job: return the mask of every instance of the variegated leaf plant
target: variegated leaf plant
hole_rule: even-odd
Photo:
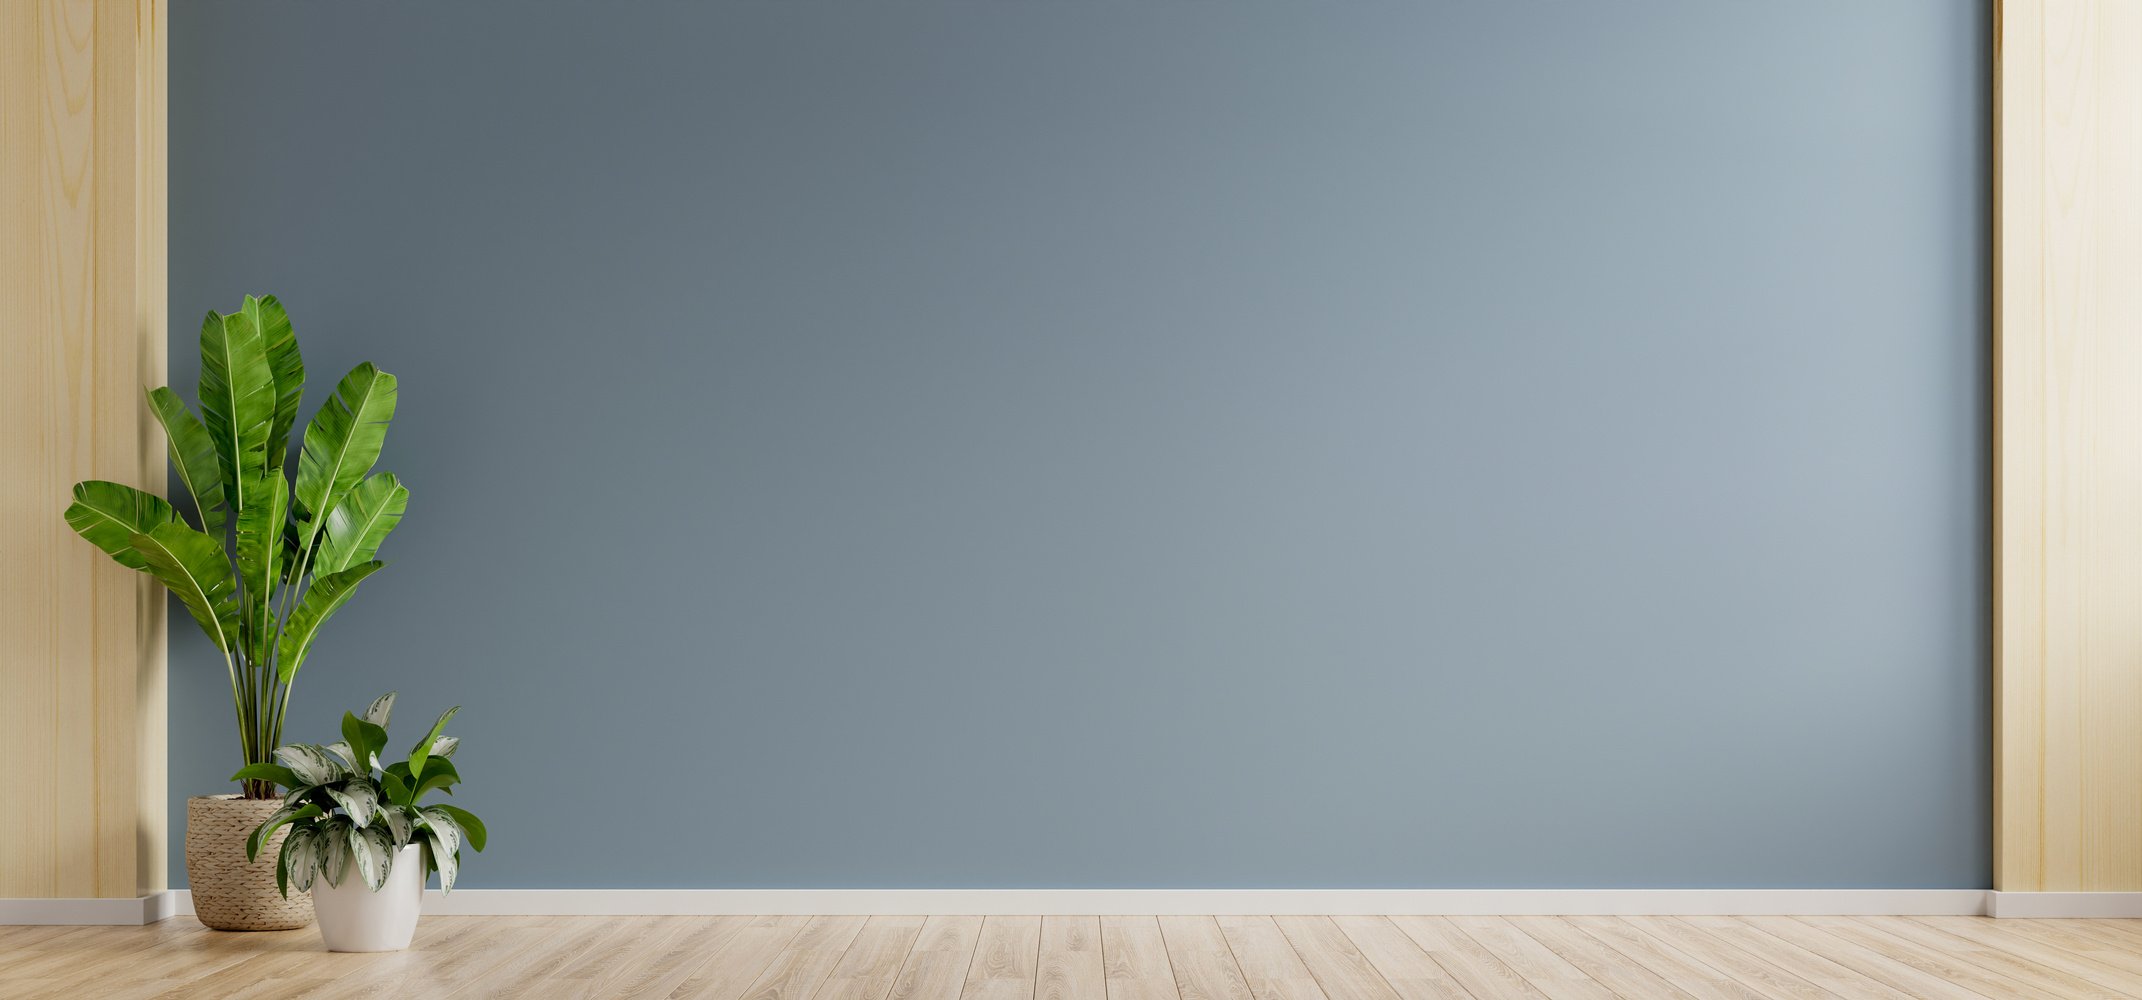
[[[267,764],[278,745],[292,685],[327,619],[349,600],[360,582],[384,565],[373,557],[406,510],[409,492],[392,473],[371,474],[399,398],[396,378],[366,362],[345,375],[303,432],[294,473],[284,469],[307,375],[289,316],[275,296],[245,297],[237,312],[206,315],[200,334],[199,416],[169,386],[151,390],[146,401],[168,437],[170,459],[192,508],[192,517],[161,497],[121,483],[91,480],[77,484],[64,518],[75,531],[122,565],[150,574],[174,593],[226,661],[245,764]],[[250,779],[241,786],[245,798],[273,798],[273,788]]]
[[[338,887],[351,870],[375,891],[385,883],[399,848],[419,843],[427,872],[438,871],[442,889],[450,892],[457,877],[461,844],[483,851],[488,836],[482,822],[474,814],[450,805],[421,803],[432,790],[449,795],[460,778],[451,760],[459,741],[442,732],[459,708],[447,710],[405,758],[382,764],[395,693],[390,692],[373,701],[362,714],[345,713],[341,726],[343,739],[329,745],[295,744],[275,748],[275,763],[254,763],[238,771],[233,780],[265,782],[287,790],[282,807],[252,833],[246,849],[253,860],[278,828],[290,826],[277,861],[277,882],[282,893],[310,891],[317,876]]]

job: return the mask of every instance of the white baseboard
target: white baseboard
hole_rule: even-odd
[[[1728,889],[1502,890],[1412,889],[1370,890],[1340,889],[969,889],[715,889],[549,890],[463,889],[450,895],[428,890],[423,912],[435,914],[496,915],[943,914],[1420,914],[1443,915],[1857,915],[2142,916],[2142,893],[1990,893],[1984,890]],[[0,899],[0,924],[143,924],[193,912],[190,891],[181,889],[132,899]]]
[[[135,898],[94,898],[36,899],[0,898],[0,925],[140,925],[157,922],[175,915],[174,907],[178,901],[172,892],[159,892]]]
[[[923,914],[1264,914],[1601,915],[1979,915],[1985,912],[1985,890],[1713,889],[1539,890],[1119,889],[880,889],[858,890],[778,889],[575,890],[462,889],[448,896],[429,889],[422,912],[430,914],[498,915]],[[190,892],[172,891],[174,913],[192,913]]]
[[[2142,892],[2018,892],[1988,891],[1987,911],[1988,915],[2005,918],[2142,918]]]
[[[985,889],[967,890],[909,889],[831,890],[807,889],[557,890],[464,889],[449,896],[427,891],[425,913],[479,915],[926,914],[1132,914],[1735,915],[1988,915],[2005,918],[2142,918],[2142,892],[2000,892],[1979,890],[1727,889],[1516,890]],[[174,890],[130,899],[0,899],[0,925],[69,924],[139,925],[193,912],[189,890]]]

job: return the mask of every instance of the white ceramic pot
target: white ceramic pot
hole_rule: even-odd
[[[324,877],[316,878],[311,894],[317,922],[328,950],[339,952],[377,952],[405,950],[411,943],[418,919],[427,874],[421,846],[413,843],[395,851],[386,882],[376,891],[368,888],[350,860],[339,886],[330,885]]]

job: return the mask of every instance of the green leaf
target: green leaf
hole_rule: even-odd
[[[308,804],[294,808],[286,806],[279,809],[255,829],[248,839],[247,846],[248,861],[256,860],[261,847],[276,829],[287,823],[321,815],[322,811],[318,806]]]
[[[448,848],[437,828],[427,828],[426,837],[431,864],[439,872],[442,892],[450,893],[457,875],[458,859],[456,853]]]
[[[377,828],[353,827],[349,833],[349,845],[351,856],[355,859],[358,871],[367,887],[376,892],[383,884],[391,871],[393,850],[386,832]]]
[[[373,558],[380,545],[406,512],[409,492],[392,473],[382,473],[363,480],[338,501],[324,523],[324,535],[313,570],[316,575],[331,574]]]
[[[460,780],[458,773],[448,759],[434,756],[427,760],[420,780],[412,796],[412,801],[421,799],[423,795],[434,789],[445,790]]]
[[[413,805],[414,796],[406,778],[406,764],[398,762],[383,773],[381,784],[390,802],[403,806]]]
[[[449,853],[457,854],[464,835],[455,817],[435,805],[417,809],[419,824],[442,839]]]
[[[368,826],[379,806],[378,791],[366,781],[353,780],[340,787],[328,786],[324,790],[348,815],[352,823],[358,826]]]
[[[309,891],[318,866],[317,843],[317,831],[309,826],[293,827],[286,837],[278,858],[278,884],[283,896],[287,899],[290,885],[296,884],[300,892]]]
[[[272,599],[276,583],[281,579],[279,564],[283,551],[282,532],[288,517],[289,487],[279,472],[271,469],[256,479],[247,492],[247,507],[237,514],[236,545],[241,582],[244,619],[254,646],[250,652],[251,662],[262,665],[270,661],[275,633],[275,611]]]
[[[430,756],[450,758],[458,748],[459,741],[457,737],[449,736],[441,736],[433,745],[430,750]]]
[[[276,748],[273,755],[290,769],[300,781],[307,785],[320,785],[345,778],[349,772],[322,747],[302,744],[293,744]]]
[[[290,882],[301,892],[311,891],[321,866],[323,845],[319,830],[311,825],[294,829],[285,842],[285,849],[289,854],[291,863]],[[292,842],[299,842],[294,848]]]
[[[179,598],[220,651],[229,653],[238,634],[238,610],[232,598],[236,583],[221,543],[181,523],[174,522],[157,525],[148,532],[131,535],[132,546],[145,558],[148,570]]]
[[[146,532],[163,523],[184,523],[175,509],[161,498],[129,486],[105,481],[84,481],[73,487],[74,502],[65,510],[64,518],[72,529],[124,566],[139,570],[147,569],[146,561],[132,543],[132,535]]]
[[[287,583],[293,574],[303,571],[304,559],[308,556],[317,561],[320,537],[315,536],[309,550],[305,548],[304,533],[295,518],[285,525],[283,541],[283,556],[280,562],[281,580]]]
[[[363,714],[364,720],[385,729],[388,725],[397,692],[390,691],[377,698],[368,706]],[[383,743],[380,749],[384,749]]]
[[[303,781],[289,768],[271,763],[257,763],[247,765],[235,773],[230,780],[234,782],[250,780],[264,780],[283,787],[291,789],[295,792],[304,790],[307,783]]]
[[[349,837],[350,824],[346,818],[337,816],[327,822],[320,833],[324,848],[321,867],[322,873],[331,887],[340,887],[348,867],[350,842]]]
[[[276,875],[279,893],[283,898],[288,899],[288,865],[292,843],[294,836],[287,836],[277,856]]]
[[[355,756],[350,758],[354,770],[369,774],[377,753],[385,749],[387,734],[385,729],[359,718],[352,713],[346,712],[342,724],[342,731]]]
[[[288,450],[288,437],[296,418],[304,387],[305,370],[292,325],[282,304],[273,294],[257,298],[247,295],[239,311],[261,334],[275,389],[275,403],[266,445],[267,467],[281,469]]]
[[[305,432],[297,476],[296,497],[306,515],[309,536],[316,536],[326,517],[340,498],[359,482],[378,457],[397,402],[397,379],[365,362],[338,382],[334,397],[325,401]]]
[[[418,742],[409,757],[409,771],[412,776],[423,776],[425,769],[425,765],[431,747],[438,739],[447,723],[459,710],[459,706],[455,706],[442,713],[428,734]]]
[[[326,620],[352,597],[358,583],[385,565],[377,561],[370,561],[313,581],[300,604],[284,624],[277,660],[278,676],[287,685],[302,665]]]
[[[258,481],[266,468],[267,441],[276,403],[276,390],[261,331],[243,312],[222,317],[212,312],[205,318],[200,338],[202,357],[199,391],[203,422],[219,456],[225,498],[234,513],[242,511],[250,499],[240,489]]]
[[[451,805],[439,804],[425,808],[441,811],[452,818],[463,833],[469,845],[479,852],[484,850],[487,839],[487,833],[484,824],[473,814],[463,809]]]
[[[220,540],[226,523],[224,476],[214,441],[204,425],[169,386],[148,390],[149,405],[166,432],[170,461],[194,501],[205,533]]]
[[[414,828],[409,811],[400,805],[387,805],[380,808],[379,815],[391,834],[396,848],[406,845],[409,841]]]

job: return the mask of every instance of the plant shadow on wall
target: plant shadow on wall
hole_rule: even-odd
[[[234,314],[207,314],[200,335],[199,417],[167,386],[148,391],[148,403],[168,436],[171,462],[193,505],[193,520],[159,496],[118,483],[91,480],[77,484],[64,518],[75,531],[123,565],[149,574],[174,593],[225,659],[245,765],[269,764],[280,739],[293,683],[325,623],[383,563],[373,557],[406,510],[409,492],[391,473],[368,474],[379,455],[397,403],[397,380],[368,362],[347,373],[305,429],[294,478],[285,476],[289,442],[304,388],[305,370],[290,318],[275,296],[248,297]],[[268,777],[244,777],[241,796],[196,797],[188,802],[187,862],[197,913],[204,923],[229,930],[302,926],[312,920],[309,900],[277,900],[271,870],[242,858],[244,834],[275,809],[277,793]]]

